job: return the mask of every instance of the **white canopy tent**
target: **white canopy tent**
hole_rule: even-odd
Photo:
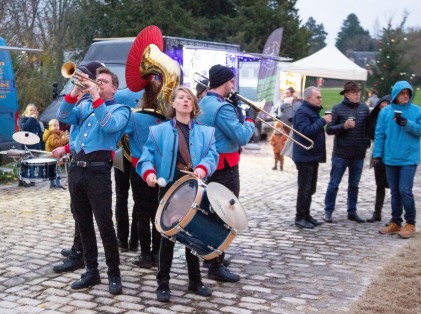
[[[357,65],[340,52],[335,46],[329,45],[305,58],[299,60],[288,65],[288,72],[297,73],[307,76],[347,80],[367,81],[367,70]]]

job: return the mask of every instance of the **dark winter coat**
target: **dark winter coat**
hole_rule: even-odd
[[[335,135],[334,141],[333,154],[334,157],[339,157],[345,159],[364,159],[365,157],[366,151],[370,144],[370,140],[367,133],[369,110],[368,106],[363,103],[351,103],[345,96],[343,101],[332,108],[332,121],[327,124],[326,131],[327,135]],[[350,117],[355,117],[356,124],[354,128],[345,129],[344,127],[345,121]]]
[[[307,150],[295,143],[293,145],[293,162],[299,162],[309,163],[318,162],[326,162],[326,151],[324,127],[326,122],[319,114],[322,107],[316,107],[305,101],[297,110],[293,119],[293,125],[295,130],[314,141],[314,147],[309,150]],[[309,142],[299,136],[294,131],[294,139],[306,146],[309,146]]]

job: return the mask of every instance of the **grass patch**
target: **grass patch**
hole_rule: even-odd
[[[3,165],[0,168],[0,184],[4,184],[6,183],[13,182],[17,181],[18,177],[17,176],[17,172],[15,168],[15,164],[14,163],[11,163]]]
[[[322,88],[321,90],[321,94],[323,98],[322,101],[323,111],[322,109],[321,115],[323,116],[325,110],[331,110],[333,106],[337,104],[342,101],[343,97],[343,96],[339,94],[342,89],[343,88]],[[417,92],[419,93],[416,93],[413,101],[414,104],[421,105],[421,93]]]

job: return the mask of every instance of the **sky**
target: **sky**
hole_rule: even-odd
[[[405,9],[409,12],[405,27],[421,28],[421,0],[354,0],[350,1],[338,0],[297,0],[296,6],[298,13],[303,25],[307,21],[310,16],[314,18],[317,24],[323,24],[326,32],[328,33],[326,43],[334,45],[338,34],[343,23],[347,16],[352,13],[356,14],[363,29],[369,31],[371,36],[374,37],[381,33],[382,28],[387,26],[388,20],[392,19],[392,26],[398,26],[402,20]]]

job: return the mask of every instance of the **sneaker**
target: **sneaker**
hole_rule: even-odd
[[[234,272],[230,271],[227,267],[223,266],[219,266],[217,267],[211,267],[209,268],[207,277],[214,280],[224,282],[236,282],[240,281],[240,275]]]
[[[415,232],[415,224],[412,224],[406,223],[403,228],[402,228],[398,234],[401,238],[405,239],[409,239]]]
[[[73,271],[79,269],[83,269],[85,266],[84,260],[82,255],[78,255],[72,254],[62,261],[62,263],[53,267],[53,271],[57,273],[68,272]]]
[[[148,269],[152,268],[153,264],[152,256],[149,254],[147,254],[141,253],[139,257],[133,261],[133,264],[141,268]]]
[[[158,301],[163,302],[169,302],[170,300],[171,292],[169,288],[169,285],[164,283],[159,285],[156,291],[157,299]]]
[[[109,277],[108,275],[109,283],[109,292],[114,295],[117,295],[122,293],[122,283],[120,275],[110,275]]]
[[[212,261],[210,260],[204,260],[203,263],[203,267],[208,268],[209,268],[212,263]],[[231,264],[231,261],[227,259],[224,259],[223,262],[223,266],[227,267],[228,266]]]
[[[324,221],[328,223],[332,223],[333,222],[332,218],[332,214],[327,212],[325,212],[325,214],[323,218]]]
[[[206,286],[201,282],[203,281],[199,281],[192,283],[191,281],[189,284],[188,291],[192,292],[196,294],[204,297],[208,297],[212,295],[212,291]]]
[[[391,222],[385,227],[380,229],[379,232],[380,234],[384,234],[386,235],[399,233],[401,230],[401,226],[400,226],[393,222]]]
[[[80,279],[74,282],[71,286],[72,289],[77,290],[87,288],[101,283],[101,280],[98,269],[91,269],[81,275],[81,279]]]

